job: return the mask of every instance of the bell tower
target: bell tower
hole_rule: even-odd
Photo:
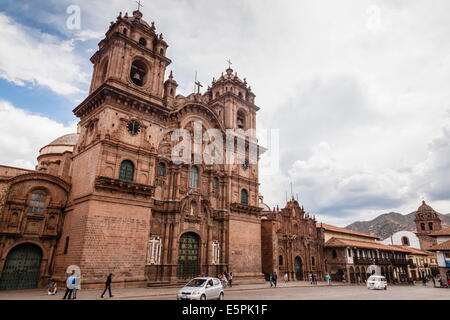
[[[418,235],[427,235],[432,232],[442,230],[441,222],[440,218],[436,212],[431,206],[427,205],[425,201],[423,201],[421,206],[418,208],[415,219],[416,227]]]
[[[167,45],[161,34],[156,35],[154,23],[149,24],[143,20],[141,11],[135,11],[132,16],[120,14],[110,26],[105,37],[99,44],[99,49],[91,58],[94,68],[89,96],[72,112],[79,118],[78,128],[79,137],[74,149],[72,161],[71,192],[62,235],[63,243],[56,254],[55,273],[58,279],[63,280],[67,266],[75,265],[80,267],[85,287],[99,287],[104,280],[105,274],[114,273],[115,279],[124,286],[141,286],[147,283],[145,272],[147,251],[155,190],[155,176],[157,155],[155,146],[166,128],[169,107],[175,94],[176,83],[172,76],[164,86],[165,69],[171,62],[166,56]],[[170,96],[164,97],[165,88]]]
[[[414,222],[415,221],[417,231],[417,235],[420,241],[422,249],[427,250],[430,246],[434,244],[436,240],[428,235],[434,231],[438,231],[442,229],[441,221],[436,211],[424,201],[423,201],[421,206],[418,208]]]
[[[91,94],[104,84],[107,84],[116,88],[129,91],[144,98],[151,98],[155,103],[163,104],[163,99],[164,81],[166,68],[172,61],[165,56],[168,46],[164,40],[162,34],[156,34],[155,23],[149,24],[142,19],[143,15],[140,11],[134,11],[132,16],[124,15],[120,14],[115,22],[111,22],[109,29],[106,33],[106,37],[99,44],[99,50],[92,56],[91,61],[94,65],[93,74],[90,89]]]

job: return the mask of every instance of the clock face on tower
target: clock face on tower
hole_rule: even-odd
[[[128,122],[127,127],[128,130],[130,134],[135,135],[137,135],[140,131],[140,125],[136,120],[132,120]]]

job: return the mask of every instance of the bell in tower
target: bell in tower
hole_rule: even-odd
[[[131,79],[135,85],[142,87],[144,84],[144,80],[147,73],[147,68],[144,62],[137,60],[138,61],[134,61],[131,67],[130,75]]]
[[[166,56],[168,46],[161,34],[156,34],[154,23],[149,24],[144,20],[141,11],[135,11],[132,16],[124,15],[120,14],[115,22],[111,24],[105,38],[99,44],[99,49],[93,56],[91,60],[94,65],[94,71],[90,91],[91,93],[103,86],[107,86],[116,87],[126,91],[130,94],[134,94],[144,99],[153,98],[163,104],[164,86],[164,82],[166,67],[172,62]]]

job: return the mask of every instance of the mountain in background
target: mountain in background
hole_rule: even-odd
[[[394,212],[383,214],[374,219],[370,221],[361,221],[355,222],[344,228],[351,230],[366,233],[373,233],[379,236],[384,239],[394,234],[395,232],[403,230],[412,231],[412,232],[416,231],[416,226],[414,221],[416,213],[416,211],[406,215]],[[446,214],[446,215],[438,213],[441,220],[443,228],[450,226],[450,214]]]

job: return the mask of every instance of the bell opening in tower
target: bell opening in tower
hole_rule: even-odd
[[[147,74],[147,67],[144,62],[143,62],[139,60],[135,60],[131,66],[130,77],[133,83],[138,86],[143,86],[145,83],[145,78]]]

